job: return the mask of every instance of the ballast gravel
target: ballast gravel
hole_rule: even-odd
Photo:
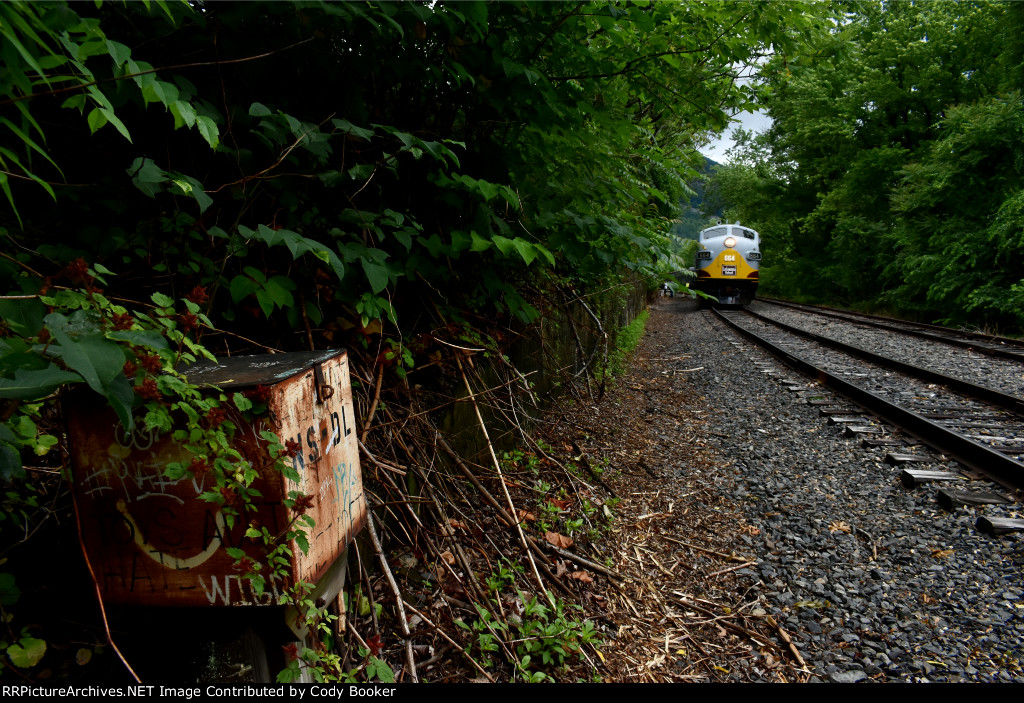
[[[763,302],[755,300],[750,309],[767,317],[825,337],[976,384],[989,387],[1007,394],[1024,397],[1024,365],[1017,361],[990,356],[977,351],[886,331]]]
[[[717,490],[731,499],[746,523],[754,527],[736,550],[751,554],[756,565],[738,573],[750,581],[750,596],[759,596],[762,609],[787,630],[807,663],[811,681],[850,683],[863,681],[952,682],[1024,682],[1024,539],[1017,533],[992,538],[977,531],[975,523],[982,507],[946,512],[935,503],[936,485],[903,489],[898,470],[884,463],[885,448],[862,449],[857,439],[844,437],[842,426],[830,426],[804,395],[787,391],[780,379],[797,376],[764,352],[713,322],[691,301],[674,300],[659,306],[676,321],[677,349],[689,356],[685,363],[702,371],[686,374],[684,383],[695,401],[708,411],[708,444],[717,446]],[[1000,517],[1021,517],[1019,504],[1001,508]]]

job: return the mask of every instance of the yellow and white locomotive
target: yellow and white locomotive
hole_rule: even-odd
[[[720,224],[703,230],[699,233],[695,267],[696,279],[689,284],[691,288],[715,297],[721,305],[746,305],[752,302],[757,288],[761,255],[759,248],[760,236],[758,232],[737,222],[733,224]]]

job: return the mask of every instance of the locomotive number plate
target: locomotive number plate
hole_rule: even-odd
[[[736,276],[736,265],[722,265],[722,276]]]

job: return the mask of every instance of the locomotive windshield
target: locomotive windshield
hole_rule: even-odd
[[[756,239],[756,233],[752,230],[734,225],[723,225],[721,226],[713,227],[706,230],[700,235],[702,239],[710,239],[727,236],[731,233],[734,236],[740,236],[752,240]]]

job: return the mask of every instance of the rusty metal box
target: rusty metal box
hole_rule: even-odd
[[[269,411],[250,424],[233,417],[238,428],[234,444],[244,456],[262,442],[258,434],[267,429],[302,446],[292,461],[301,481],[297,484],[271,469],[253,483],[263,496],[230,530],[218,505],[198,498],[211,487],[208,478],[168,479],[163,472],[168,462],[188,460],[169,435],[159,436],[138,430],[128,436],[112,411],[93,395],[71,393],[65,404],[75,495],[85,547],[105,601],[120,604],[200,606],[273,605],[288,583],[268,582],[265,593],[258,595],[226,551],[237,546],[263,562],[262,546],[243,536],[253,519],[276,534],[284,530],[295,516],[281,501],[293,489],[314,497],[314,504],[306,513],[314,518],[307,554],[293,544],[290,581],[322,582],[366,520],[346,351],[333,350],[230,358],[217,363],[198,363],[185,371],[192,384],[217,387],[228,393],[263,386]]]

